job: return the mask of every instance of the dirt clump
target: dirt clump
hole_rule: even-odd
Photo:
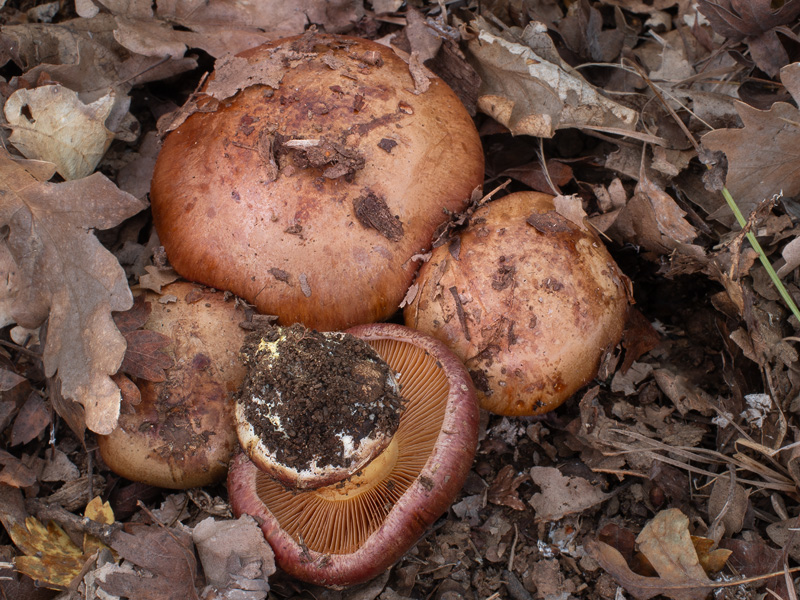
[[[339,332],[321,333],[296,324],[289,327],[265,327],[248,334],[240,354],[249,372],[236,400],[245,405],[244,413],[265,446],[285,466],[299,470],[327,465],[335,467],[347,466],[349,457],[364,438],[392,437],[398,426],[405,403],[399,392],[399,386],[391,369],[367,343],[351,335]]]

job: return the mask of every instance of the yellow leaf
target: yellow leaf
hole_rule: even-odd
[[[29,576],[40,585],[54,589],[63,589],[69,586],[73,579],[79,575],[86,562],[99,550],[108,547],[92,535],[84,534],[83,551],[75,545],[63,529],[52,521],[46,527],[34,517],[27,517],[24,526],[20,524],[14,525],[9,532],[13,543],[26,555],[15,558],[15,565],[17,570]],[[86,507],[84,516],[98,523],[109,524],[114,523],[114,515],[109,503],[103,503],[97,496]]]
[[[109,503],[103,503],[98,495],[88,503],[84,512],[84,516],[98,523],[109,525],[114,523],[115,519],[113,511]],[[108,546],[95,537],[85,533],[83,545],[84,555],[89,556],[102,549],[108,548]]]
[[[692,541],[698,556],[701,565],[707,574],[712,575],[722,570],[731,554],[731,550],[718,548],[714,550],[711,550],[715,544],[713,540],[703,537],[691,536]]]
[[[54,589],[62,589],[68,586],[81,570],[85,561],[83,554],[61,527],[51,522],[46,527],[34,517],[27,517],[24,526],[20,524],[14,525],[9,532],[13,542],[26,556],[16,557],[15,564],[17,570],[29,576],[41,585]]]

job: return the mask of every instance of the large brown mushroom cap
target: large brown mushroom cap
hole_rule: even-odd
[[[203,486],[223,479],[237,443],[231,394],[237,390],[246,373],[238,358],[238,351],[246,333],[238,324],[244,320],[243,310],[236,308],[233,300],[224,301],[222,292],[208,291],[188,282],[176,282],[162,289],[165,295],[174,295],[178,300],[173,303],[160,303],[156,294],[146,293],[152,311],[144,328],[164,334],[174,341],[165,349],[174,361],[163,382],[136,380],[142,398],[138,406],[123,402],[117,428],[111,434],[97,438],[102,459],[114,472],[129,479],[160,487],[179,489]]]
[[[318,330],[334,330],[387,318],[396,310],[419,266],[411,257],[428,247],[435,228],[447,218],[446,211],[460,211],[483,178],[483,153],[475,125],[455,94],[438,77],[431,77],[427,91],[417,94],[409,66],[387,47],[366,40],[319,34],[309,34],[249,50],[240,55],[255,69],[276,69],[274,86],[253,85],[221,103],[213,112],[196,112],[167,136],[155,167],[151,190],[154,223],[172,265],[186,278],[231,291],[255,305],[260,312],[279,316],[281,325],[299,322]],[[214,101],[200,94],[206,111]]]
[[[467,365],[477,388],[482,408],[503,415],[536,415],[552,410],[595,376],[602,356],[620,340],[629,307],[629,283],[597,235],[581,228],[554,211],[551,195],[523,191],[491,202],[475,212],[468,226],[461,234],[457,253],[446,244],[435,249],[429,262],[420,269],[417,297],[404,311],[406,325],[420,329],[445,342]]]
[[[399,375],[403,395],[408,403],[390,447],[359,474],[342,483],[308,492],[298,493],[288,490],[262,472],[242,454],[234,458],[228,480],[230,501],[235,515],[250,514],[258,520],[281,568],[297,578],[331,587],[351,585],[374,577],[398,560],[448,507],[462,486],[470,467],[477,446],[478,412],[474,388],[461,362],[440,342],[422,333],[395,324],[376,324],[351,328],[349,332],[369,342]],[[374,478],[372,474],[384,471],[384,476]]]

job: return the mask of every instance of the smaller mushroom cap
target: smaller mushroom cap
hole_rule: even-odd
[[[290,327],[269,327],[257,330],[247,337],[241,355],[248,368],[248,374],[236,399],[235,414],[239,439],[243,449],[259,468],[291,489],[311,489],[333,484],[354,474],[385,450],[397,428],[403,408],[400,388],[391,369],[365,341],[343,332],[316,332],[297,324]]]
[[[246,373],[236,354],[246,333],[238,324],[244,320],[244,313],[232,300],[225,301],[221,292],[211,291],[187,282],[177,282],[163,288],[162,299],[174,296],[175,302],[161,302],[154,292],[145,293],[152,310],[144,328],[161,333],[173,340],[166,350],[174,365],[166,371],[166,380],[158,382],[135,379],[141,395],[141,403],[133,405],[123,401],[117,428],[111,434],[96,436],[101,456],[110,470],[128,479],[164,488],[183,489],[211,484],[224,478],[232,455],[237,445],[231,395],[240,385]]]
[[[419,293],[404,311],[405,323],[440,339],[464,360],[476,386],[481,407],[502,415],[536,415],[552,410],[596,376],[602,356],[619,342],[626,321],[631,286],[595,232],[581,227],[554,211],[553,196],[532,192],[519,192],[493,201],[476,210],[466,228],[458,234],[458,253],[451,253],[448,243],[435,248],[429,261],[421,268],[417,282]]]
[[[448,507],[460,490],[473,460],[477,444],[479,414],[474,390],[468,374],[458,358],[440,342],[420,332],[396,324],[372,324],[347,330],[368,342],[398,375],[407,404],[396,433],[387,449],[358,474],[338,484],[300,493],[290,491],[261,471],[242,453],[233,461],[228,481],[230,502],[235,515],[249,514],[258,520],[281,568],[294,577],[317,584],[335,587],[352,585],[375,577],[398,560]]]

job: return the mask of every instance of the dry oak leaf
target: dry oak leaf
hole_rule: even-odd
[[[110,312],[128,310],[133,300],[123,270],[115,258],[99,243],[91,230],[111,228],[145,208],[141,201],[121,191],[103,175],[97,173],[80,180],[55,184],[37,180],[24,166],[13,161],[8,154],[0,153],[0,226],[9,232],[4,242],[16,263],[18,288],[14,292],[12,315],[17,323],[28,328],[38,327],[48,319],[46,343],[43,352],[45,375],[51,377],[58,373],[63,395],[85,406],[86,425],[94,432],[108,434],[116,426],[119,410],[120,392],[109,376],[117,372],[123,360],[126,344],[113,322]]]
[[[3,468],[0,472],[0,485],[5,485],[15,488],[28,487],[34,485],[37,481],[36,474],[19,459],[13,455],[1,449],[0,450],[0,464]]]
[[[640,550],[647,558],[661,578],[676,583],[685,583],[696,582],[699,587],[710,583],[697,555],[688,527],[689,523],[688,517],[677,509],[669,509],[657,513],[654,518],[645,525],[636,540]],[[706,597],[707,591],[702,592],[686,590],[686,592],[671,593],[663,592],[676,600],[689,600]]]
[[[27,158],[52,162],[61,176],[68,180],[82,179],[92,173],[114,138],[114,134],[104,125],[114,105],[114,93],[110,92],[89,105],[83,103],[76,92],[58,85],[47,85],[32,89],[20,89],[11,94],[4,106],[5,117],[13,130],[9,140]]]
[[[702,144],[711,151],[724,151],[728,160],[726,186],[744,214],[748,215],[759,202],[781,192],[789,199],[800,194],[800,110],[788,103],[777,102],[767,111],[762,111],[738,101],[736,107],[744,126],[739,129],[717,129],[706,134],[702,139]],[[796,68],[781,70],[781,78],[788,80],[798,72]],[[790,92],[798,92],[797,87],[786,84]],[[709,218],[716,218],[714,213]]]
[[[126,340],[127,346],[120,372],[152,382],[162,382],[166,380],[166,370],[172,367],[175,361],[163,350],[173,342],[172,338],[158,332],[145,329],[141,329],[149,318],[151,311],[150,303],[145,300],[144,294],[135,298],[133,307],[129,310],[121,313],[115,313],[113,317],[115,324]]]
[[[584,541],[584,548],[588,554],[592,558],[608,573],[613,577],[622,588],[638,600],[648,600],[656,596],[663,595],[674,600],[704,600],[714,587],[708,579],[700,582],[683,581],[679,582],[673,582],[660,577],[647,577],[633,572],[628,565],[619,551],[610,545],[593,539]]]
[[[551,522],[559,520],[568,514],[579,513],[606,500],[609,496],[583,478],[564,476],[557,468],[549,467],[533,467],[530,473],[532,480],[541,488],[541,492],[534,494],[529,502],[534,509],[536,522]]]
[[[37,392],[32,392],[20,409],[18,413],[11,431],[10,446],[15,446],[21,444],[26,444],[40,435],[51,422],[51,415],[47,405],[41,395]]]
[[[557,129],[570,128],[606,129],[634,131],[638,116],[636,112],[601,95],[598,90],[560,60],[542,23],[530,23],[521,35],[527,45],[510,41],[492,33],[485,21],[479,18],[476,22],[485,26],[468,45],[471,62],[482,80],[478,101],[478,108],[508,128],[515,135],[527,135],[551,138]]]
[[[218,598],[234,598],[244,600],[264,599],[269,589],[268,578],[275,572],[274,555],[272,550],[255,520],[250,515],[243,515],[237,520],[221,520],[215,521],[213,517],[209,517],[197,524],[192,531],[193,540],[196,545],[208,586],[202,595],[208,598],[208,592],[215,591]]]
[[[634,573],[617,549],[596,540],[589,540],[584,544],[587,551],[624,589],[639,600],[645,600],[661,594],[675,600],[704,600],[716,586],[705,573],[688,527],[689,519],[679,509],[670,509],[660,512],[643,528],[636,540],[641,552],[657,573],[659,577],[647,577]],[[716,564],[720,558],[716,556],[711,562]],[[708,549],[701,545],[701,550],[706,554]]]
[[[194,581],[197,574],[197,566],[191,534],[177,529],[133,523],[126,525],[126,531],[117,531],[109,542],[112,549],[122,558],[149,573],[132,572],[124,567],[109,570],[103,574],[99,582],[102,589],[107,593],[142,600],[198,600]]]
[[[512,465],[505,465],[498,473],[488,490],[487,499],[491,503],[510,507],[515,510],[523,511],[526,510],[525,503],[519,498],[517,489],[521,484],[527,480],[527,475],[518,475]]]
[[[789,63],[789,57],[776,32],[776,27],[792,24],[800,13],[800,0],[787,0],[783,2],[773,2],[773,0],[698,0],[697,9],[707,18],[715,32],[735,41],[744,40],[748,46],[752,57],[757,66],[771,77],[777,75],[780,68]]]
[[[258,2],[233,2],[229,0],[162,0],[158,2],[155,18],[144,14],[152,10],[150,2],[126,2],[103,0],[102,4],[116,17],[117,25],[114,35],[117,42],[132,52],[146,56],[181,57],[187,47],[200,48],[217,58],[253,47],[275,39],[303,33],[310,22],[331,33],[343,32],[359,21],[365,14],[362,0],[340,0],[325,2],[317,0],[298,0],[290,3],[280,0],[262,0]]]

